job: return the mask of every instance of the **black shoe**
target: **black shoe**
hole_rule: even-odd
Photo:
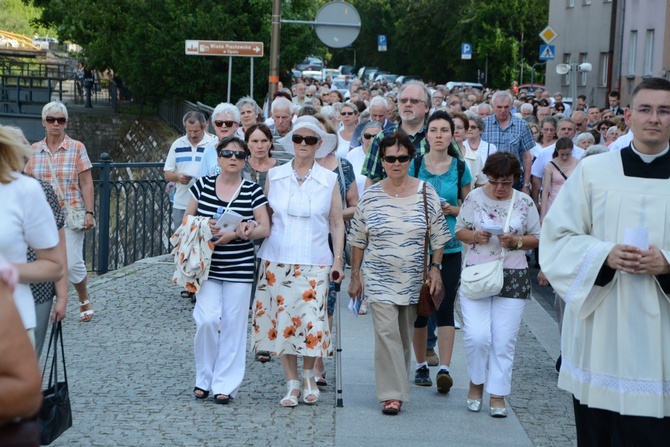
[[[562,362],[562,357],[560,354],[556,362],[555,367],[557,372],[560,372],[560,370]]]
[[[427,366],[425,365],[415,371],[415,384],[421,386],[432,386],[432,381],[430,378],[430,372]]]
[[[437,374],[436,378],[437,388],[438,392],[444,394],[448,393],[453,385],[453,380],[450,375],[448,371],[441,369]]]

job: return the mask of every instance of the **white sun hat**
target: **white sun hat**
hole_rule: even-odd
[[[323,158],[332,152],[336,147],[338,138],[337,136],[326,132],[319,121],[312,116],[307,115],[298,118],[294,124],[292,130],[285,136],[278,140],[278,142],[285,150],[285,152],[290,154],[295,155],[294,144],[292,140],[292,137],[295,131],[301,129],[308,129],[316,133],[322,142],[320,148],[316,151],[315,158]]]

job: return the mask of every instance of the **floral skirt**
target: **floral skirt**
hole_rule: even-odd
[[[321,357],[332,356],[332,349],[326,311],[329,282],[329,268],[325,266],[299,265],[285,264],[262,260],[253,308],[253,351],[270,351],[276,355],[291,354],[313,357]]]

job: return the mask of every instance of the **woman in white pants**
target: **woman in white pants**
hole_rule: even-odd
[[[531,286],[525,251],[538,247],[540,230],[539,215],[531,197],[513,189],[512,185],[521,177],[521,166],[516,156],[507,152],[498,152],[488,157],[482,172],[488,177],[488,183],[472,191],[465,199],[457,219],[456,228],[456,237],[469,247],[465,260],[466,266],[490,262],[503,256],[504,284],[499,295],[476,300],[470,298],[461,291],[461,306],[464,324],[464,340],[470,385],[467,402],[470,411],[478,412],[481,408],[485,381],[487,391],[490,395],[490,414],[494,417],[507,417],[504,398],[510,393],[512,368],[517,336],[526,299],[530,297]],[[489,373],[486,381],[487,365]],[[511,208],[511,215],[507,220]]]
[[[197,399],[206,399],[212,390],[216,404],[226,404],[236,396],[244,377],[247,335],[248,301],[253,280],[254,266],[254,249],[251,240],[268,236],[270,223],[266,205],[267,201],[260,186],[241,177],[249,151],[245,142],[236,137],[225,137],[217,146],[218,163],[221,170],[220,174],[201,178],[190,188],[191,196],[185,215],[212,216],[218,212],[225,217],[220,228],[214,219],[210,221],[214,247],[209,273],[199,292],[193,314],[196,325],[194,348],[196,367],[196,379],[194,394]]]

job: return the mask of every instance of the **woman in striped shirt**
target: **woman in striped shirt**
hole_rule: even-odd
[[[260,186],[241,177],[249,151],[245,142],[236,137],[226,137],[217,144],[218,164],[222,171],[217,175],[200,178],[190,189],[191,196],[185,215],[211,216],[218,213],[228,217],[222,227],[217,226],[215,219],[210,221],[214,247],[211,264],[207,279],[200,290],[193,314],[196,325],[194,346],[196,365],[196,383],[194,394],[197,399],[205,399],[212,390],[216,403],[227,404],[237,393],[244,377],[247,335],[248,301],[253,280],[254,266],[254,249],[251,240],[269,236],[270,221],[266,206],[267,200]],[[241,221],[238,225],[236,219]]]

